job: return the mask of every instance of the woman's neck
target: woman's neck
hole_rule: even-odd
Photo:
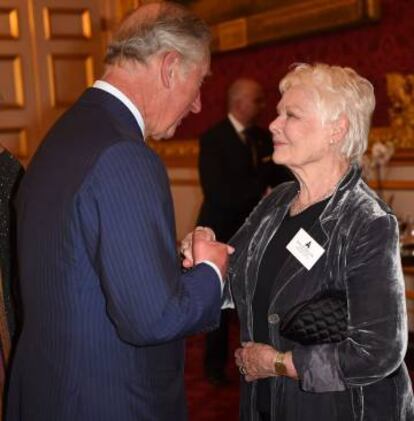
[[[298,194],[294,203],[298,207],[303,208],[303,209],[328,197],[333,194],[338,184],[348,170],[350,164],[346,161],[341,159],[340,163],[336,162],[335,165],[330,165],[322,167],[304,168],[292,170],[299,182],[299,189]]]

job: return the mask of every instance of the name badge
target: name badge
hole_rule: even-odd
[[[326,250],[318,244],[303,228],[300,228],[296,235],[292,239],[287,245],[286,248],[307,270],[310,270],[323,254]]]

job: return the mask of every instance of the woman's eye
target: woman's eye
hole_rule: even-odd
[[[291,112],[287,112],[286,114],[287,118],[296,118],[296,115]]]

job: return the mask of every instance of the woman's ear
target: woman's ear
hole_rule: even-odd
[[[161,80],[163,85],[167,88],[171,88],[173,80],[178,70],[179,63],[180,59],[179,53],[174,51],[164,53],[162,57],[161,64]]]
[[[347,133],[349,128],[349,121],[346,115],[342,113],[335,121],[331,123],[331,128],[329,144],[337,144],[341,142]]]

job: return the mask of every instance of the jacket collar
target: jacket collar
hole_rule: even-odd
[[[143,134],[139,125],[133,114],[131,112],[126,105],[113,95],[103,90],[94,88],[88,88],[81,97],[79,101],[88,104],[93,104],[98,107],[105,109],[112,119],[113,118],[118,124],[120,130],[130,137],[139,140],[144,141]]]
[[[349,193],[355,186],[361,177],[361,167],[357,164],[352,164],[347,171],[338,184],[338,186],[335,191],[321,215],[319,219],[321,223],[325,223],[331,219],[336,219],[338,209],[342,207]]]
[[[331,227],[336,223],[338,218],[347,202],[349,194],[358,182],[360,180],[361,170],[357,164],[353,164],[340,181],[336,190],[319,218],[309,230],[309,235],[323,247],[326,248],[328,243]],[[283,280],[283,285],[278,287],[280,293],[297,275],[306,269],[301,265],[291,263],[296,261],[293,256],[289,255],[279,273],[278,278]],[[272,291],[272,301],[271,305],[277,300],[280,294]],[[294,196],[294,189],[292,185],[292,191],[293,197],[288,203],[288,208]]]

